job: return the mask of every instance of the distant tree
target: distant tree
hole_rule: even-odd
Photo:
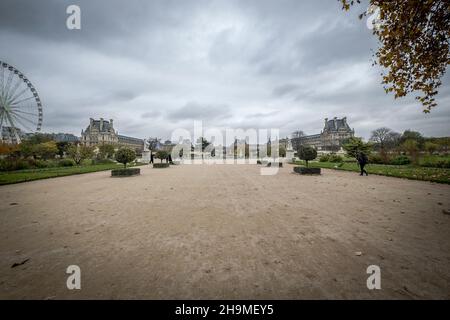
[[[35,144],[32,143],[28,140],[23,140],[19,145],[19,151],[22,157],[27,158],[32,156],[35,158],[36,158],[35,149]]]
[[[296,130],[298,131],[294,131],[291,135],[291,141],[293,150],[298,153],[300,146],[302,145],[301,138],[305,136],[304,132],[300,130]]]
[[[55,157],[55,156],[58,152],[57,144],[53,141],[50,141],[46,142],[40,143],[34,146],[33,150],[35,155],[45,160],[51,159]]]
[[[115,157],[117,162],[124,164],[124,168],[126,168],[126,166],[129,162],[130,163],[136,159],[136,154],[135,150],[132,149],[127,147],[121,147],[116,153]]]
[[[99,149],[99,154],[100,158],[104,159],[108,159],[113,157],[115,153],[115,149],[114,145],[110,144],[103,144],[98,147]]]
[[[418,162],[418,155],[419,149],[417,140],[409,139],[402,144],[402,149],[409,154],[414,164],[417,164]]]
[[[161,160],[161,164],[165,159],[167,162],[169,154],[167,151],[163,150],[158,150],[160,151],[157,151],[155,156],[156,158]]]
[[[385,127],[381,127],[373,131],[371,136],[370,141],[374,142],[380,149],[384,151],[386,148],[387,141],[388,141],[390,137],[390,133],[393,131],[390,129]]]
[[[362,139],[362,138],[357,137],[353,137],[348,139],[347,143],[343,144],[343,148],[346,152],[348,156],[356,158],[359,152],[363,152],[367,155],[369,154],[372,148],[372,144],[370,143],[365,143]]]
[[[397,132],[391,131],[389,134],[385,144],[387,150],[391,150],[396,149],[400,146],[401,142],[401,134]]]
[[[305,136],[304,132],[300,130],[296,130],[298,131],[294,131],[291,135],[292,138],[300,138],[304,136]]]
[[[299,150],[299,157],[300,159],[305,161],[306,162],[306,166],[309,167],[309,161],[316,159],[317,155],[317,153],[316,149],[310,146],[301,146]]]
[[[18,151],[19,149],[18,145],[14,144],[12,144],[0,143],[0,155],[8,155],[8,156]]]
[[[370,7],[379,10],[379,17],[372,33],[377,36],[380,46],[375,55],[376,59],[375,64],[379,64],[388,71],[382,74],[386,93],[394,92],[396,98],[403,97],[412,92],[420,92],[416,98],[423,106],[424,112],[428,112],[437,105],[435,99],[443,77],[450,62],[449,48],[450,44],[450,6],[448,0],[392,0],[388,1],[380,0],[369,0]],[[343,3],[343,10],[349,10],[351,5],[362,2],[359,0],[337,0]],[[369,14],[374,14],[374,12],[366,12],[360,15],[360,19]]]
[[[70,145],[70,143],[66,141],[59,141],[61,142],[56,142],[57,150],[58,148],[57,154],[62,158],[67,151]]]
[[[410,130],[406,130],[402,135],[401,140],[401,144],[405,144],[403,143],[408,140],[413,140],[417,142],[417,145],[419,149],[422,149],[423,145],[424,145],[425,139],[420,132]]]
[[[439,145],[430,141],[426,141],[424,145],[425,150],[431,155],[437,151],[439,147]]]
[[[35,133],[25,139],[24,140],[33,145],[35,145],[46,142],[53,141],[53,139],[52,135],[43,133]]]
[[[68,152],[69,157],[73,159],[77,165],[81,164],[83,160],[87,159],[92,158],[94,153],[92,147],[85,146],[78,144],[71,144],[68,148]]]
[[[279,146],[279,156],[282,157],[286,157],[286,148],[283,146]]]
[[[435,143],[439,145],[439,151],[441,152],[448,153],[450,148],[450,137],[443,137],[445,138],[441,138],[437,139]]]
[[[374,147],[378,149],[381,157],[386,164],[388,157],[387,152],[399,143],[398,141],[400,134],[394,132],[390,129],[385,127],[381,127],[373,131],[371,136],[370,141],[374,143]]]

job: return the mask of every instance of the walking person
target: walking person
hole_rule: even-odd
[[[366,176],[368,176],[368,174],[366,170],[363,168],[367,165],[368,161],[368,158],[366,154],[362,152],[358,152],[356,159],[357,159],[359,166],[361,171],[360,176],[363,176],[365,172]]]
[[[154,162],[154,157],[153,153],[151,153],[150,162],[150,164],[153,164]]]

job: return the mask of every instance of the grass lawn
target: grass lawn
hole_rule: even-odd
[[[110,170],[123,167],[122,164],[113,163],[111,164],[83,165],[79,166],[67,167],[60,167],[37,169],[24,170],[5,172],[0,172],[0,185],[4,185],[49,178],[65,176],[88,173],[100,171]]]
[[[419,180],[450,184],[450,169],[418,167],[406,165],[402,166],[371,164],[370,164],[365,167],[369,174],[373,174],[403,178],[415,180]],[[311,162],[308,164],[312,167],[316,167],[339,170],[352,171],[359,172],[360,170],[357,163],[347,163],[349,162],[341,163],[319,162]],[[297,161],[296,164],[303,165],[303,161]]]

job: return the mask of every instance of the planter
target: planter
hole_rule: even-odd
[[[311,168],[296,166],[298,167],[294,167],[294,172],[304,175],[320,175],[321,173],[321,168]]]
[[[115,169],[111,171],[111,176],[114,177],[127,177],[131,176],[140,175],[140,168],[125,168],[123,169]]]
[[[154,163],[153,166],[153,168],[168,168],[170,164],[168,163]]]

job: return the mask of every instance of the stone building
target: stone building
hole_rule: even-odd
[[[342,151],[342,146],[345,141],[354,136],[354,129],[351,129],[347,122],[347,118],[346,117],[339,119],[336,117],[332,119],[325,118],[324,129],[318,134],[304,136],[296,138],[292,138],[292,144],[295,148],[301,145],[307,145],[315,147],[317,151],[322,153],[333,152],[337,152]]]
[[[129,147],[135,149],[139,153],[143,151],[144,147],[144,140],[132,137],[125,136],[123,135],[119,135],[117,131],[115,131],[113,124],[113,118],[108,121],[101,118],[97,121],[90,117],[90,123],[86,130],[82,130],[81,135],[81,143],[86,146],[96,146],[104,144],[110,144],[115,145],[119,147]]]

